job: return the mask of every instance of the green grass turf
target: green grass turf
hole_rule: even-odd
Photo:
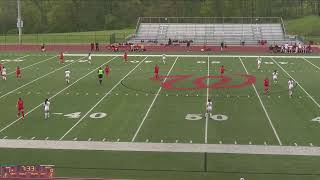
[[[320,43],[320,35],[318,29],[320,28],[320,24],[319,23],[320,17],[318,16],[307,16],[296,19],[290,20],[285,21],[285,27],[288,34],[300,35],[300,36],[304,37],[306,41],[307,41],[311,40],[315,42]]]
[[[35,63],[55,56],[51,54],[38,56],[31,54],[18,62],[11,61],[5,64],[9,73],[13,72],[18,64],[22,68],[33,65],[22,70],[23,78],[17,81],[13,73],[9,75],[7,81],[0,81],[0,129],[17,119],[15,104],[19,96],[25,100],[26,112],[32,110],[47,98],[60,93],[51,100],[51,113],[64,113],[61,115],[51,114],[50,120],[44,120],[43,107],[36,109],[23,120],[18,121],[0,133],[0,138],[15,139],[48,139],[79,140],[86,141],[90,138],[94,141],[102,141],[104,138],[109,141],[131,141],[136,133],[135,142],[162,142],[197,143],[205,143],[205,119],[191,121],[184,118],[189,114],[203,114],[205,102],[207,98],[207,88],[188,91],[169,90],[163,87],[144,121],[143,120],[160,87],[159,82],[150,80],[156,63],[160,66],[161,75],[191,75],[188,79],[175,83],[174,88],[194,88],[193,81],[208,74],[208,58],[197,57],[168,57],[165,65],[159,57],[129,57],[129,61],[126,65],[121,58],[103,57],[93,57],[93,65],[86,62],[75,62],[82,57],[66,57],[66,64],[60,65],[56,56],[50,60],[34,65]],[[225,88],[208,90],[208,97],[214,99],[214,113],[228,116],[227,121],[208,120],[208,144],[233,144],[236,140],[238,144],[261,144],[279,145],[275,132],[284,145],[301,145],[308,146],[311,142],[315,147],[320,145],[318,137],[319,123],[310,120],[319,116],[319,108],[300,87],[295,87],[293,99],[288,97],[287,87],[288,73],[319,103],[319,86],[316,82],[320,70],[301,58],[263,58],[262,71],[257,71],[255,58],[241,58],[243,66],[239,58],[219,57],[210,57],[209,75],[219,75],[219,66],[224,65],[226,69],[226,75],[234,80],[226,85],[235,85],[244,81],[236,74],[246,74],[245,66],[249,74],[257,77],[255,85],[267,112],[270,117],[269,121],[252,86],[234,89]],[[11,150],[1,149],[0,164],[12,163],[17,164],[35,163],[56,164],[58,176],[91,177],[143,178],[157,177],[166,179],[170,177],[177,178],[211,178],[228,179],[238,178],[242,174],[249,178],[270,179],[298,179],[305,176],[316,179],[319,172],[315,168],[319,158],[288,156],[266,156],[209,154],[207,160],[209,173],[203,173],[204,154],[198,153],[164,153],[81,151],[37,150]],[[97,81],[96,68],[110,60],[111,77],[105,78],[101,87]],[[263,93],[263,79],[267,76],[271,79],[271,74],[276,68],[279,72],[279,83],[275,85],[272,81],[269,96]],[[64,69],[71,69],[71,83],[78,81],[68,88],[64,80]],[[0,60],[7,59],[12,60],[27,54],[1,55]],[[95,119],[89,116],[94,113],[107,113],[106,117]],[[319,59],[307,59],[316,66],[320,67]],[[80,112],[80,117],[70,118],[66,114]],[[217,83],[219,79],[211,78],[208,84]],[[97,102],[108,92],[110,93],[98,105]],[[119,83],[132,69],[134,71]],[[303,165],[311,159],[311,164]],[[280,69],[277,63],[285,70]],[[131,170],[133,167],[140,170]],[[72,128],[80,120],[79,124]]]
[[[110,37],[111,34],[115,33],[116,35],[116,40],[117,42],[121,42],[128,36],[134,32],[134,29],[123,29],[119,30],[113,30],[99,31],[79,32],[59,33],[55,33],[33,34],[23,34],[22,38],[22,42],[25,43],[34,43],[39,44],[46,43],[44,44],[61,43],[89,43],[94,42],[105,43],[109,43]],[[4,35],[0,35],[0,44],[18,43],[18,35],[14,34],[10,34],[5,36]]]

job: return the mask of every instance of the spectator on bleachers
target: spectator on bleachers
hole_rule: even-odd
[[[94,51],[94,45],[93,41],[90,45],[91,49],[91,51]]]
[[[99,51],[99,43],[97,42],[95,43],[96,49],[96,51]]]
[[[220,45],[220,51],[222,52],[224,48],[224,42],[222,41]]]
[[[172,45],[172,41],[171,38],[169,38],[168,43],[169,46]]]

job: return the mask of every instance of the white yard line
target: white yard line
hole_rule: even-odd
[[[258,92],[254,84],[252,84],[252,86],[257,96],[264,111],[266,116],[273,131],[279,143],[279,145],[282,145],[282,143],[274,126],[266,109]],[[249,74],[240,56],[239,59],[241,63],[247,74]]]
[[[207,67],[208,65],[207,70],[208,71],[207,74],[208,78],[207,79],[207,87],[208,85],[207,89],[207,93],[205,105],[208,101],[209,97],[209,83],[210,67],[210,59],[208,56],[207,65],[208,63]],[[206,117],[205,126],[205,142],[207,145],[208,141],[208,127],[209,113]]]
[[[290,78],[296,82],[298,83],[297,84],[308,96],[318,107],[319,108],[320,108],[320,104],[305,90],[300,84],[300,83],[297,82],[299,81],[297,81],[283,68],[275,59],[271,58],[275,63],[276,65],[277,63],[277,66],[281,68]]]
[[[303,59],[310,64],[315,67],[319,70],[320,70],[320,67],[317,66],[305,58],[303,56],[302,60]]]
[[[68,141],[46,140],[28,140],[6,139],[0,139],[0,148],[29,149],[44,149],[67,150],[87,150],[116,151],[158,152],[197,153],[203,153],[234,154],[243,154],[266,155],[280,155],[303,156],[320,156],[320,147],[308,146],[283,146],[261,145],[244,145],[222,144],[204,144],[182,143],[170,143],[132,142],[128,142],[84,141]]]
[[[58,56],[54,56],[49,58],[48,58],[44,60],[34,63],[25,67],[21,68],[21,70],[26,69],[35,65],[48,61]],[[15,71],[11,72],[6,75],[9,75],[15,73]]]
[[[33,83],[34,82],[56,72],[68,66],[70,66],[70,65],[75,63],[79,60],[83,59],[84,57],[80,58],[78,60],[65,65],[46,74],[31,81],[17,88],[6,93],[1,96],[0,95],[0,99],[1,99],[6,96],[26,86]]]
[[[160,92],[162,89],[162,87],[160,87],[157,92],[154,98],[147,111],[139,126],[134,135],[131,141],[133,142],[133,140],[134,142],[137,136],[140,131],[140,130],[150,111],[158,97]],[[179,57],[177,57],[174,62],[167,74],[166,76],[170,76],[169,75],[171,72]],[[166,77],[163,82],[164,82],[168,79]]]
[[[239,57],[244,58],[242,57],[249,58],[255,58],[259,57],[268,58],[274,57],[272,58],[291,58],[289,59],[296,58],[303,58],[301,57],[310,58],[320,58],[320,56],[285,56],[287,55],[279,56],[267,56],[249,55],[211,55],[197,54],[191,55],[179,54],[181,55],[175,54],[177,55],[165,55],[168,57],[193,57],[197,58],[201,57],[206,58],[209,56],[209,57],[213,57],[224,58],[224,57],[228,58],[233,57],[237,58]],[[134,57],[147,57],[145,56],[152,57],[162,57],[162,54],[149,54],[145,55],[135,54],[130,54],[127,56]],[[121,57],[124,55],[122,54],[92,54],[92,56],[100,57],[104,57],[115,56]],[[87,56],[87,54],[63,54],[66,56]]]
[[[89,113],[105,99],[116,87],[118,87],[119,83],[120,85],[122,81],[128,76],[142,63],[148,58],[146,57],[140,62],[130,71],[121,79],[120,79],[118,83],[113,86],[97,103],[88,111],[87,112],[87,113],[82,116],[83,117],[79,119],[81,120],[79,120],[58,140],[61,140],[73,130]]]
[[[76,83],[89,75],[94,72],[96,72],[96,70],[100,67],[96,68],[80,78],[75,81],[55,94],[48,99],[52,100],[55,97],[60,94],[64,91],[68,89],[68,88],[72,86]],[[21,117],[17,119],[6,126],[0,130],[0,133],[4,131],[8,128],[15,124],[17,122],[21,119]],[[24,115],[26,116],[31,113],[35,110],[41,106],[42,106],[42,103],[40,104],[29,111]],[[115,57],[111,59],[105,63],[100,66],[101,67],[108,63],[116,58],[117,57]],[[80,59],[82,59],[81,57]]]
[[[15,59],[13,60],[18,60],[22,58],[28,57],[30,55],[24,55],[26,56],[22,56]],[[5,62],[2,63],[2,60],[4,60],[3,58],[1,61],[0,59],[0,64],[4,64],[9,63],[9,61]]]

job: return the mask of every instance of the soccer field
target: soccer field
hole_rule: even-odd
[[[161,55],[137,55],[129,56],[128,63],[124,63],[121,55],[117,56],[99,54],[93,55],[92,64],[88,64],[86,54],[66,54],[64,64],[59,64],[57,56],[53,55],[40,56],[32,54],[20,54],[19,56],[7,55],[0,55],[0,61],[7,69],[8,76],[6,81],[0,80],[0,138],[14,140],[50,140],[80,142],[126,142],[130,144],[141,143],[141,146],[148,144],[178,144],[199,145],[205,144],[245,146],[249,147],[254,145],[269,146],[315,147],[320,146],[319,134],[320,130],[320,86],[318,82],[320,78],[320,57],[312,56],[276,56],[262,57],[262,69],[257,71],[256,56],[216,55],[168,55],[164,64]],[[26,116],[24,120],[17,118],[16,102],[20,96],[24,100]],[[104,76],[102,85],[99,85],[97,71],[100,66],[104,67],[107,63],[112,70],[108,77]],[[209,98],[213,101],[213,117],[205,118],[205,104]],[[44,110],[42,104],[47,97],[51,103],[49,119],[44,120]],[[288,78],[293,78],[296,83],[291,99],[288,94]],[[270,93],[264,94],[263,81],[267,76],[270,81]],[[153,71],[156,64],[160,67],[160,79],[153,79]],[[15,67],[19,65],[22,69],[22,79],[15,79]],[[65,83],[64,72],[67,69],[71,70],[71,80],[70,84]],[[272,80],[272,73],[274,69],[278,71],[279,82],[275,84]],[[225,75],[220,77],[220,68],[223,64],[225,68]],[[249,153],[250,148],[244,154],[255,154],[255,152]],[[188,171],[193,171],[193,167],[187,167]],[[207,164],[212,163],[209,157]],[[175,150],[176,153],[185,151]]]

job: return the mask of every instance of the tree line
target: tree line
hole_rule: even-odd
[[[143,16],[182,17],[240,17],[282,17],[285,19],[290,19],[308,15],[320,15],[320,0],[21,0],[22,18],[24,22],[24,33],[74,32],[115,29],[128,28],[134,28],[138,18]],[[16,33],[17,5],[17,0],[0,0],[0,33],[5,34]]]

